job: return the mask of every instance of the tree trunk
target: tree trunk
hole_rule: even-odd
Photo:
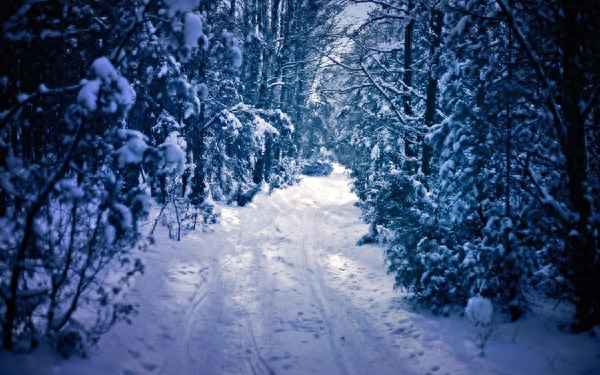
[[[561,109],[566,128],[566,142],[563,143],[568,177],[569,199],[572,210],[578,214],[578,218],[574,228],[578,233],[567,233],[567,247],[572,267],[571,276],[575,291],[576,305],[575,330],[587,330],[600,322],[600,293],[597,287],[600,281],[600,276],[596,273],[597,263],[593,246],[592,236],[588,228],[588,224],[591,213],[590,203],[586,198],[587,170],[587,155],[584,120],[579,107],[584,87],[584,76],[577,63],[579,53],[578,49],[585,38],[582,27],[578,22],[582,12],[581,5],[576,2],[563,2],[564,15],[561,20],[561,35],[562,63],[563,75],[560,82],[561,104]]]
[[[206,194],[204,162],[205,147],[204,142],[206,128],[205,130],[206,104],[202,101],[197,121],[191,130],[192,134],[191,139],[191,148],[193,153],[194,167],[193,176],[191,180],[191,184],[190,203],[195,206],[198,206],[203,203],[206,198]],[[205,52],[201,52],[198,74],[201,81],[205,81],[206,59]]]
[[[431,10],[430,41],[430,64],[426,92],[426,98],[424,120],[425,124],[428,129],[434,125],[436,118],[437,105],[438,87],[437,66],[439,62],[439,49],[441,42],[441,36],[443,25],[443,12],[434,8]],[[422,173],[426,176],[431,175],[431,162],[433,151],[431,144],[423,142],[422,163],[421,167]]]
[[[404,39],[403,62],[403,76],[402,80],[403,84],[403,90],[406,92],[403,96],[403,105],[404,113],[408,116],[412,116],[414,112],[412,107],[411,94],[407,88],[412,87],[413,72],[412,69],[412,51],[414,24],[414,19],[411,19],[406,25],[404,29]],[[410,158],[415,158],[417,155],[417,144],[407,136],[404,140],[405,155]],[[409,12],[413,10],[413,5],[412,0],[409,0],[408,5]],[[416,169],[409,171],[412,173],[416,173]]]

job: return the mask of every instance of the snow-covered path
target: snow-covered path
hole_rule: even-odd
[[[191,234],[180,244],[167,244],[176,254],[165,268],[166,282],[158,285],[154,282],[140,287],[140,294],[150,299],[157,295],[161,299],[150,308],[155,312],[148,321],[161,321],[153,329],[157,338],[153,341],[147,335],[140,335],[144,345],[163,346],[152,359],[133,358],[125,368],[133,374],[156,365],[156,374],[365,374],[374,371],[378,374],[411,374],[415,368],[408,363],[426,352],[412,342],[406,343],[407,338],[415,339],[419,335],[401,310],[397,309],[391,281],[385,274],[381,251],[374,247],[355,248],[355,242],[367,229],[359,220],[359,213],[342,170],[338,167],[332,176],[325,178],[305,177],[301,184],[269,195],[261,194],[246,208],[223,208],[221,222],[213,234]],[[142,346],[136,353],[148,352]],[[161,254],[156,260],[165,260]]]
[[[118,375],[154,374],[171,375],[210,375],[233,374],[263,375],[286,374],[362,375],[367,374],[520,374],[571,373],[574,361],[548,362],[547,356],[577,357],[563,348],[581,347],[582,339],[560,335],[542,337],[543,347],[534,332],[548,330],[544,322],[525,322],[523,326],[513,325],[498,330],[487,359],[478,358],[471,327],[462,319],[445,319],[411,311],[392,288],[393,280],[386,273],[381,249],[375,246],[356,247],[355,242],[368,229],[360,220],[355,196],[350,192],[349,181],[339,166],[330,177],[304,177],[300,184],[270,194],[261,193],[245,208],[225,207],[221,209],[221,224],[213,226],[211,233],[190,233],[179,243],[160,236],[146,255],[146,272],[137,281],[129,296],[140,308],[131,325],[120,323],[102,339],[97,350],[87,359],[58,360],[47,352],[19,362],[15,374]],[[593,348],[580,356],[588,362],[580,362],[582,369],[595,361]],[[521,339],[518,330],[526,331],[533,327],[531,338]]]
[[[222,207],[220,224],[210,233],[190,233],[179,243],[160,237],[146,256],[146,272],[129,295],[139,306],[140,312],[131,325],[120,324],[101,340],[99,350],[89,359],[64,362],[56,370],[62,374],[78,374],[83,367],[90,374],[202,374],[325,374],[329,375],[398,374],[424,373],[437,367],[428,360],[421,331],[412,322],[392,288],[392,280],[385,272],[381,250],[373,246],[356,247],[355,242],[368,229],[359,219],[359,210],[354,205],[356,198],[350,191],[348,178],[338,166],[330,177],[304,177],[300,184],[271,194],[261,193],[246,208]]]

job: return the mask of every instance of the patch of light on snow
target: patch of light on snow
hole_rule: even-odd
[[[245,275],[249,275],[253,269],[253,267],[255,260],[256,254],[253,249],[249,249],[247,246],[239,245],[236,250],[243,250],[243,252],[228,255],[222,258],[220,266],[222,270],[222,275],[225,285],[235,285],[239,283],[241,278]],[[247,293],[236,293],[231,296],[232,301],[243,306],[247,306],[253,302],[248,298],[252,296]]]
[[[329,254],[325,259],[327,266],[334,270],[341,271],[345,271],[349,266],[356,266],[353,264],[349,264],[353,262],[348,258],[340,254]]]
[[[226,231],[230,231],[235,229],[239,226],[240,222],[239,214],[239,210],[233,207],[223,207],[220,213],[220,226]]]
[[[311,191],[309,196],[315,197],[317,204],[330,205],[336,205],[340,206],[354,203],[357,199],[356,195],[351,192],[348,180],[344,175],[345,169],[339,165],[334,165],[334,170],[331,176],[327,177],[305,177],[301,183],[299,189]]]
[[[290,290],[293,288],[298,286],[298,280],[292,277],[292,270],[289,270],[296,265],[286,259],[289,255],[281,251],[281,247],[276,244],[268,244],[263,247],[262,253],[265,257],[270,269],[277,270],[271,274],[277,280],[272,284],[281,290]]]
[[[198,289],[199,284],[203,282],[201,275],[203,269],[204,269],[202,264],[198,262],[183,261],[180,259],[172,259],[168,264],[165,274],[168,282],[166,284],[169,290],[176,296],[185,295]]]
[[[340,164],[337,163],[333,164],[333,170],[332,174],[338,175],[342,174],[342,175],[346,173],[347,170]]]

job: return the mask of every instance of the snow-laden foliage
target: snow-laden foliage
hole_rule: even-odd
[[[588,3],[557,3],[514,1],[454,0],[446,2],[400,1],[392,5],[375,1],[364,24],[353,31],[352,40],[339,56],[329,56],[331,65],[323,71],[320,84],[321,101],[338,102],[328,121],[337,124],[334,134],[338,156],[351,170],[364,217],[372,226],[360,243],[378,240],[385,243],[389,269],[395,276],[397,286],[409,291],[411,296],[438,311],[445,311],[449,305],[464,305],[475,294],[489,299],[515,319],[527,310],[529,293],[539,291],[573,303],[577,310],[574,329],[587,329],[600,322],[600,295],[591,285],[599,282],[598,202],[597,101],[598,70],[591,63],[600,53],[592,34],[600,29],[595,19],[599,9]],[[405,20],[405,11],[414,16]]]
[[[133,306],[123,301],[120,296],[135,275],[143,271],[143,265],[132,248],[144,246],[139,224],[148,214],[152,200],[144,184],[131,179],[131,172],[140,168],[151,155],[165,168],[177,162],[173,156],[179,152],[177,147],[155,148],[147,144],[148,139],[138,131],[117,128],[113,124],[125,117],[135,97],[130,84],[104,56],[92,62],[90,69],[91,80],[83,82],[74,103],[67,106],[62,140],[57,143],[65,152],[50,151],[43,164],[16,149],[8,147],[4,166],[0,168],[4,203],[1,222],[10,223],[10,231],[3,231],[0,241],[3,249],[0,270],[3,302],[2,307],[4,347],[14,346],[22,350],[35,343],[43,332],[55,340],[59,350],[67,352],[63,340],[75,324],[79,327],[75,335],[85,335],[86,341],[93,342],[118,320],[126,318],[133,310]],[[95,313],[95,319],[76,323],[80,318],[80,305]]]
[[[267,3],[261,5],[273,9],[263,12],[282,22],[257,18],[253,3],[187,0],[117,0],[108,6],[102,2],[12,2],[7,5],[2,31],[3,59],[0,65],[0,89],[3,99],[0,106],[0,313],[4,349],[30,350],[41,340],[50,340],[64,356],[80,352],[120,319],[129,319],[134,309],[122,296],[132,278],[144,269],[138,253],[152,237],[156,225],[167,225],[173,239],[217,221],[214,200],[245,205],[266,181],[274,189],[297,181],[299,139],[293,124],[301,120],[301,112],[310,82],[303,77],[305,66],[294,64],[294,78],[285,63],[295,60],[311,61],[292,35],[307,34],[308,23],[299,24],[291,15],[309,4],[290,7]],[[256,53],[245,55],[250,30],[255,31]],[[159,212],[152,225],[142,226],[151,210]],[[279,46],[275,54],[261,38]]]

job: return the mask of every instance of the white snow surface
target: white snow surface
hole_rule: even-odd
[[[350,192],[349,181],[341,167],[337,166],[330,177],[305,177],[300,184],[268,194],[262,191],[247,207],[221,207],[221,224],[213,226],[210,232],[192,232],[180,242],[169,241],[165,233],[159,233],[156,244],[145,254],[146,271],[128,295],[140,307],[132,325],[120,323],[102,339],[90,358],[62,360],[45,346],[32,355],[12,355],[0,352],[0,371],[3,375],[54,374],[74,375],[197,374],[205,375],[222,374],[358,375],[365,374],[511,374],[592,374],[600,365],[598,338],[559,332],[554,321],[538,316],[510,324],[498,324],[486,348],[486,357],[480,357],[476,343],[476,330],[462,317],[444,318],[409,309],[393,286],[392,276],[386,275],[382,250],[375,246],[356,247],[355,243],[369,228],[359,220],[359,209],[355,207],[356,197]]]
[[[493,313],[493,306],[490,300],[479,296],[475,296],[470,298],[465,309],[465,314],[469,319],[473,323],[477,325],[488,325],[492,323]]]

